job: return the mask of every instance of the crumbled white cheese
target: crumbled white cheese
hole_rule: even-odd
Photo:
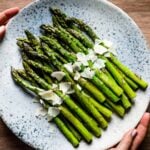
[[[76,80],[77,81],[80,77],[81,76],[79,72],[76,72],[74,76],[74,80]]]
[[[117,51],[113,48],[111,48],[107,50],[109,50],[109,52],[110,52],[114,55],[116,56],[117,55]]]
[[[53,83],[52,85],[52,89],[54,89],[58,88],[58,85]]]
[[[81,62],[84,60],[82,59],[86,59],[86,55],[84,53],[80,52],[79,51],[76,55],[78,61]]]
[[[107,48],[111,48],[113,44],[112,42],[105,39],[101,42],[105,45],[103,46],[106,46]]]
[[[64,94],[71,94],[75,91],[71,88],[71,83],[69,82],[62,82],[59,84],[59,88],[63,93]]]
[[[47,90],[49,91],[40,92],[39,94],[41,97],[42,98],[45,100],[49,101],[53,106],[57,105],[61,105],[63,101],[60,97],[51,90]]]
[[[78,84],[77,83],[77,88],[80,90],[82,90],[82,87]]]
[[[102,43],[102,40],[98,39],[95,39],[95,44],[99,44]]]
[[[106,61],[102,59],[98,58],[100,59],[98,59],[94,62],[93,67],[95,69],[100,69],[105,67],[105,63]]]
[[[47,115],[48,121],[50,121],[58,115],[59,115],[60,111],[58,107],[49,107],[48,110],[48,117]]]
[[[73,65],[73,69],[76,73],[76,71],[80,71],[81,69],[81,67],[82,63],[77,61],[77,63],[76,61]]]
[[[103,55],[106,57],[111,57],[110,52],[108,52]]]
[[[67,91],[66,94],[71,94],[75,93],[74,89],[71,89]]]
[[[94,49],[95,53],[103,55],[101,54],[103,54],[107,52],[108,50],[108,49],[101,45],[96,44],[95,46],[94,44]]]
[[[42,105],[44,105],[45,104],[43,100],[41,99],[39,100]]]
[[[87,55],[83,54],[85,53],[78,52],[76,55],[77,57],[77,61],[82,63],[84,66],[88,66],[88,62]]]
[[[58,79],[56,80],[61,81],[65,75],[65,73],[61,71],[56,71],[51,74],[52,77]]]
[[[43,117],[47,115],[47,110],[42,107],[40,107],[36,109],[35,114],[36,117],[42,116]]]
[[[86,68],[85,68],[83,72],[81,74],[82,77],[90,79],[94,76],[95,72],[93,71],[88,67]]]
[[[64,64],[64,66],[67,70],[68,71],[72,73],[73,73],[73,68],[72,63],[66,63],[68,64]]]
[[[91,60],[93,62],[97,59],[96,52],[95,54],[94,50],[90,50],[87,52],[89,52],[86,56],[87,61],[88,60]]]

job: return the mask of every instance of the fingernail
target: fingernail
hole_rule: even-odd
[[[134,137],[137,135],[137,130],[135,129],[131,132],[131,136]]]
[[[3,25],[1,26],[0,27],[0,32],[3,32],[5,30],[5,26]]]

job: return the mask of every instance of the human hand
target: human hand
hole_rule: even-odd
[[[17,7],[13,7],[15,8],[11,8],[4,11],[0,13],[0,41],[2,39],[5,33],[6,27],[5,26],[9,20],[11,18],[19,12],[19,8]]]
[[[130,150],[128,149],[133,150],[137,150],[137,149],[144,139],[146,135],[148,128],[148,127],[150,123],[150,113],[145,113],[142,118],[140,122],[136,128],[137,129],[133,129],[127,132],[123,137],[120,143],[114,148],[108,149],[111,150]]]

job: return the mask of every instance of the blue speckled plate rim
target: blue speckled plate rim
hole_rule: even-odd
[[[140,35],[144,40],[145,44],[147,48],[147,50],[150,50],[150,47],[144,35],[138,26],[135,22],[130,16],[120,8],[114,4],[107,0],[90,0],[94,2],[95,1],[97,1],[109,6],[110,7],[114,8],[117,12],[121,14],[127,19],[131,21],[131,22],[135,27],[139,33]],[[11,130],[14,135],[23,142],[33,148],[37,149],[39,148],[28,141],[23,138],[20,137],[16,135],[16,134],[11,127],[10,128],[7,122],[1,113],[0,112],[0,116],[3,121],[7,127]],[[35,5],[35,3],[38,3],[42,0],[36,0],[28,4],[18,12],[21,13],[25,10],[23,9],[25,9],[33,5]],[[16,19],[15,18],[18,16],[16,14],[16,16],[12,18],[6,26],[7,29],[11,24],[12,21]],[[114,141],[114,144],[109,147],[111,147],[115,145],[119,142],[121,138],[120,136],[120,139],[117,140],[117,138],[115,143]],[[146,111],[149,105],[145,108],[145,112]],[[137,126],[138,122],[137,123],[133,128],[136,126]],[[149,100],[150,102],[150,99]]]

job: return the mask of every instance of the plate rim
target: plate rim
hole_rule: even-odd
[[[147,40],[145,36],[140,28],[134,20],[129,16],[127,12],[126,12],[122,9],[116,5],[114,3],[107,0],[90,0],[92,1],[99,2],[104,4],[112,8],[114,8],[114,10],[121,14],[122,14],[122,16],[129,20],[130,20],[131,24],[133,24],[135,28],[136,28],[139,33],[139,34],[143,39],[144,43],[145,41],[146,51],[150,53],[150,45]],[[3,122],[7,127],[15,136],[16,137],[24,143],[31,147],[32,148],[37,149],[40,148],[36,145],[34,145],[30,142],[28,142],[28,140],[17,135],[18,134],[14,132],[14,131],[9,125],[2,114],[3,112],[0,111],[0,118],[1,118]],[[10,28],[9,27],[13,21],[14,20],[15,20],[18,15],[24,11],[24,9],[25,9],[31,6],[36,4],[37,3],[41,3],[39,2],[43,0],[34,0],[34,1],[32,0],[31,2],[21,9],[20,10],[18,14],[11,19],[9,21],[6,26],[6,28]],[[114,144],[110,146],[109,144],[109,148],[113,147],[115,145],[119,142],[121,138],[120,136],[120,139],[116,139],[116,143],[115,141]],[[145,113],[150,104],[150,100],[149,98],[149,103],[145,109],[144,113],[143,114]],[[136,127],[140,120],[135,124],[136,125],[132,128]],[[1,44],[3,41],[2,39]],[[143,116],[139,117],[142,118],[142,117]],[[6,31],[7,33],[7,30]]]

